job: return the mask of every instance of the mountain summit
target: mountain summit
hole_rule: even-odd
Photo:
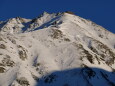
[[[101,85],[108,86],[115,86],[115,35],[104,28],[102,26],[98,25],[91,21],[80,17],[69,11],[65,11],[67,12],[59,13],[54,13],[50,14],[46,12],[45,12],[41,15],[40,16],[33,19],[27,19],[19,17],[9,19],[5,21],[0,22],[0,86],[103,86]]]

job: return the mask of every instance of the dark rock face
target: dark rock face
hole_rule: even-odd
[[[68,11],[64,12],[70,14],[75,15],[75,13],[70,11]]]
[[[17,82],[22,86],[29,86],[29,81],[26,81],[28,80],[24,77],[19,77],[21,78],[17,79]]]
[[[4,67],[0,67],[0,73],[4,73],[5,72],[5,68]]]
[[[6,46],[4,44],[0,44],[0,49],[6,49]]]
[[[18,45],[18,47],[20,50],[19,51],[19,55],[20,59],[24,60],[28,58],[27,57],[26,51],[22,46]]]

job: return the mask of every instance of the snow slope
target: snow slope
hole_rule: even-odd
[[[19,17],[15,18],[12,18],[6,21],[0,22],[0,86],[103,86],[101,85],[108,86],[115,86],[115,71],[114,73],[115,67],[115,35],[104,28],[98,25],[91,21],[84,19],[69,12],[57,13],[50,14],[46,12],[44,12],[41,16],[37,17],[34,19],[27,19]]]

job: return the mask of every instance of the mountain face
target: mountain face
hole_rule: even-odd
[[[0,86],[103,86],[115,86],[115,34],[112,33],[108,31],[102,27],[89,20],[87,20],[75,15],[71,12],[57,13],[50,14],[46,12],[43,13],[43,14],[38,17],[34,19],[27,19],[19,17],[9,19],[9,20],[4,21],[0,22]]]

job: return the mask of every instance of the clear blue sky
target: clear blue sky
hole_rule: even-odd
[[[19,17],[32,18],[37,17],[39,15],[43,12],[46,11],[50,13],[55,12],[62,12],[70,10],[68,11],[73,11],[77,15],[87,19],[89,19],[104,27],[110,31],[114,33],[115,33],[115,0],[0,0],[0,20],[5,20],[14,17],[21,16]]]

